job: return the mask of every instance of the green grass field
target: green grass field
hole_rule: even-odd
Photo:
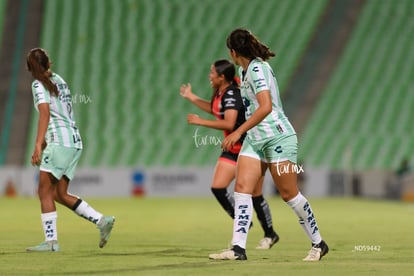
[[[136,198],[118,199],[86,199],[89,203],[102,212],[115,215],[117,220],[110,240],[104,249],[98,248],[98,231],[94,225],[58,205],[58,234],[61,251],[56,253],[25,253],[25,247],[37,244],[44,240],[40,220],[38,199],[0,199],[1,234],[0,245],[0,275],[270,275],[412,275],[414,268],[414,205],[409,203],[373,200],[332,198],[311,200],[323,237],[330,245],[330,253],[318,263],[306,263],[301,261],[311,246],[290,208],[279,197],[267,198],[272,210],[275,227],[282,239],[271,250],[261,251],[254,249],[257,243],[262,237],[262,230],[256,218],[250,232],[247,247],[248,261],[213,261],[208,259],[208,254],[226,248],[231,240],[232,222],[212,197],[191,199],[187,198],[159,199]]]

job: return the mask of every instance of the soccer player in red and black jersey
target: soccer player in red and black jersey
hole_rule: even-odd
[[[209,75],[210,82],[213,89],[213,93],[211,101],[204,100],[193,93],[190,83],[184,84],[180,87],[180,95],[198,107],[202,110],[215,116],[217,120],[211,120],[202,118],[195,114],[188,114],[187,119],[188,123],[216,129],[224,131],[225,138],[245,122],[245,109],[238,85],[238,81],[235,76],[236,72],[234,64],[227,60],[222,60],[218,60],[211,65],[211,69]],[[227,213],[234,219],[234,200],[231,193],[227,193],[227,188],[235,178],[237,158],[243,142],[244,134],[237,143],[231,148],[221,153],[216,165],[211,189],[216,198]],[[263,176],[256,186],[252,199],[254,208],[258,218],[264,231],[264,237],[258,244],[257,249],[269,249],[280,239],[272,227],[272,218],[269,206],[262,194]]]

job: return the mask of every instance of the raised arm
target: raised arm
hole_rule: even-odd
[[[202,110],[206,112],[211,114],[212,113],[210,101],[205,100],[192,93],[191,83],[187,83],[189,84],[185,84],[181,85],[180,90],[180,95],[184,98],[188,100]]]

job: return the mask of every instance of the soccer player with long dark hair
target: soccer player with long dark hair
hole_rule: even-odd
[[[27,67],[34,79],[32,86],[34,105],[39,114],[36,139],[31,161],[32,165],[39,166],[39,177],[38,194],[40,202],[42,223],[45,237],[45,241],[38,245],[25,249],[30,252],[43,251],[59,251],[57,231],[57,215],[55,201],[67,207],[80,216],[95,224],[100,232],[99,248],[104,247],[108,240],[115,221],[114,216],[104,216],[93,208],[85,201],[67,192],[69,184],[72,179],[83,148],[81,136],[75,122],[70,90],[64,79],[50,69],[51,62],[45,50],[38,48],[34,48],[27,54]]]
[[[297,185],[297,139],[295,130],[284,113],[281,102],[276,77],[273,70],[266,61],[275,55],[268,47],[257,39],[248,29],[236,29],[230,33],[226,43],[233,61],[240,66],[239,71],[241,78],[241,93],[246,110],[246,121],[222,141],[222,148],[226,150],[233,147],[247,131],[238,159],[235,191],[234,195],[236,212],[234,221],[232,247],[218,254],[210,254],[210,259],[221,259],[246,260],[246,244],[252,213],[252,196],[256,183],[268,168],[282,198],[292,209],[297,215],[299,222],[312,245],[304,261],[319,261],[329,250],[327,244],[323,241],[312,209],[308,201],[299,191]]]
[[[202,110],[215,116],[217,120],[210,120],[202,118],[194,114],[189,114],[187,118],[189,124],[199,125],[224,131],[224,136],[226,137],[240,126],[245,120],[244,108],[237,81],[235,77],[236,71],[234,64],[227,60],[217,60],[211,66],[209,77],[213,92],[211,101],[204,100],[196,95],[192,92],[191,84],[185,84],[180,87],[180,95],[188,100]],[[228,214],[234,219],[234,201],[231,193],[228,193],[227,188],[235,178],[237,158],[244,138],[243,134],[234,145],[222,152],[216,164],[211,189],[217,200]],[[264,177],[262,176],[258,181],[253,192],[253,204],[259,221],[264,231],[264,238],[260,240],[257,249],[269,249],[280,239],[272,227],[272,216],[267,202],[262,195],[262,188]]]

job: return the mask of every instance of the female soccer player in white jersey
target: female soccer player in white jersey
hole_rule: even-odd
[[[183,98],[187,99],[202,110],[215,116],[217,120],[212,120],[204,119],[194,114],[188,114],[188,123],[216,129],[223,130],[225,137],[244,123],[245,119],[244,108],[237,81],[235,80],[236,70],[234,64],[227,60],[217,60],[211,66],[209,77],[213,92],[211,101],[205,100],[192,93],[191,84],[185,84],[180,87],[180,94]],[[227,192],[227,188],[235,178],[236,170],[236,162],[244,138],[244,134],[235,144],[232,148],[222,152],[218,160],[216,165],[211,188],[212,192],[225,211],[234,219],[234,203],[233,196]],[[264,238],[260,240],[257,249],[269,249],[280,239],[272,227],[272,218],[269,206],[262,194],[263,176],[259,181],[254,190],[252,199],[254,208],[261,225],[264,231]]]
[[[249,31],[245,29],[236,29],[228,36],[226,44],[235,63],[240,66],[241,86],[241,92],[246,110],[246,121],[236,130],[225,138],[222,143],[223,150],[233,146],[243,133],[248,132],[238,158],[235,192],[235,216],[233,232],[232,248],[217,254],[209,254],[211,259],[221,259],[246,260],[246,244],[252,213],[252,192],[255,184],[268,167],[283,200],[290,206],[299,218],[299,222],[312,244],[311,249],[303,261],[319,261],[329,250],[327,245],[322,239],[314,214],[308,201],[300,192],[297,187],[297,172],[296,168],[297,152],[297,137],[295,131],[285,115],[282,107],[276,77],[266,60],[276,55],[267,46],[262,43]]]
[[[59,251],[59,245],[57,241],[57,215],[55,201],[71,209],[77,214],[95,224],[100,231],[99,248],[104,247],[108,240],[115,220],[114,216],[104,216],[95,210],[85,201],[73,195],[68,193],[69,182],[73,179],[75,170],[82,151],[82,140],[75,122],[70,91],[66,82],[57,74],[50,70],[51,63],[46,52],[40,48],[34,48],[27,54],[27,67],[34,79],[32,86],[34,105],[39,113],[36,141],[31,161],[32,165],[40,166],[38,192],[41,208],[41,218],[45,237],[45,241],[39,245],[27,248],[28,252],[39,251]]]

